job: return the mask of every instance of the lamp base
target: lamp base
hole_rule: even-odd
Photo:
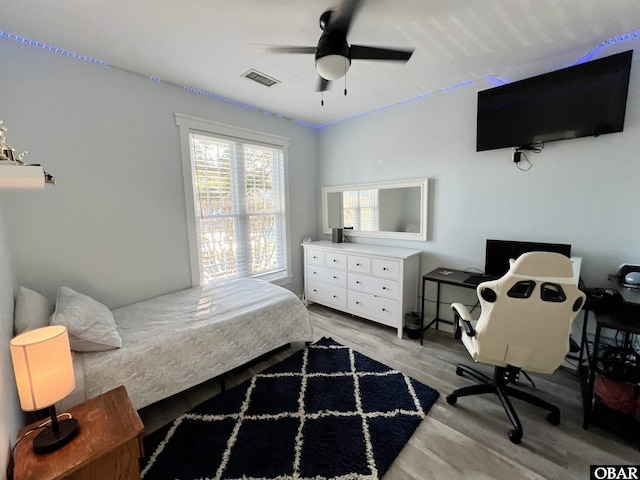
[[[75,437],[79,429],[79,425],[77,419],[72,418],[58,421],[58,428],[56,432],[52,426],[47,427],[43,430],[34,438],[33,446],[35,453],[47,453],[55,450],[63,446]]]

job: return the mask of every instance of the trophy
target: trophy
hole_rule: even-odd
[[[23,159],[28,152],[24,151],[18,155],[15,154],[15,151],[12,147],[6,143],[6,134],[7,128],[3,125],[3,121],[0,119],[0,165],[7,164],[12,164],[18,166],[25,166],[27,165]],[[55,185],[56,182],[53,176],[43,171],[45,180],[45,183]],[[41,168],[38,164],[37,166]]]

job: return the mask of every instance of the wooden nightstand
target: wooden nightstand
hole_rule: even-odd
[[[125,388],[122,386],[89,400],[68,410],[79,422],[79,431],[76,437],[68,444],[53,452],[44,454],[35,454],[32,445],[36,432],[31,434],[17,445],[15,455],[14,480],[36,479],[41,480],[70,478],[95,480],[102,479],[140,479],[139,459],[143,454],[142,446],[143,424],[129,399]],[[21,429],[18,439],[26,432],[39,422]]]

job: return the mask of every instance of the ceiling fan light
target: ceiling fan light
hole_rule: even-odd
[[[330,81],[339,79],[345,75],[350,65],[350,59],[344,56],[335,54],[331,54],[318,58],[316,61],[316,69],[319,75],[323,78]]]

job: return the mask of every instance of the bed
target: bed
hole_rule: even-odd
[[[66,408],[124,384],[135,408],[139,409],[225,373],[277,348],[292,342],[308,342],[312,340],[312,330],[307,310],[301,301],[292,292],[270,283],[253,279],[233,279],[164,295],[113,310],[113,316],[122,347],[99,351],[73,352],[76,389],[63,403],[62,408]],[[61,309],[61,294],[59,289],[56,310],[51,317],[51,323],[61,323],[54,320]],[[84,317],[90,316],[83,302]]]

